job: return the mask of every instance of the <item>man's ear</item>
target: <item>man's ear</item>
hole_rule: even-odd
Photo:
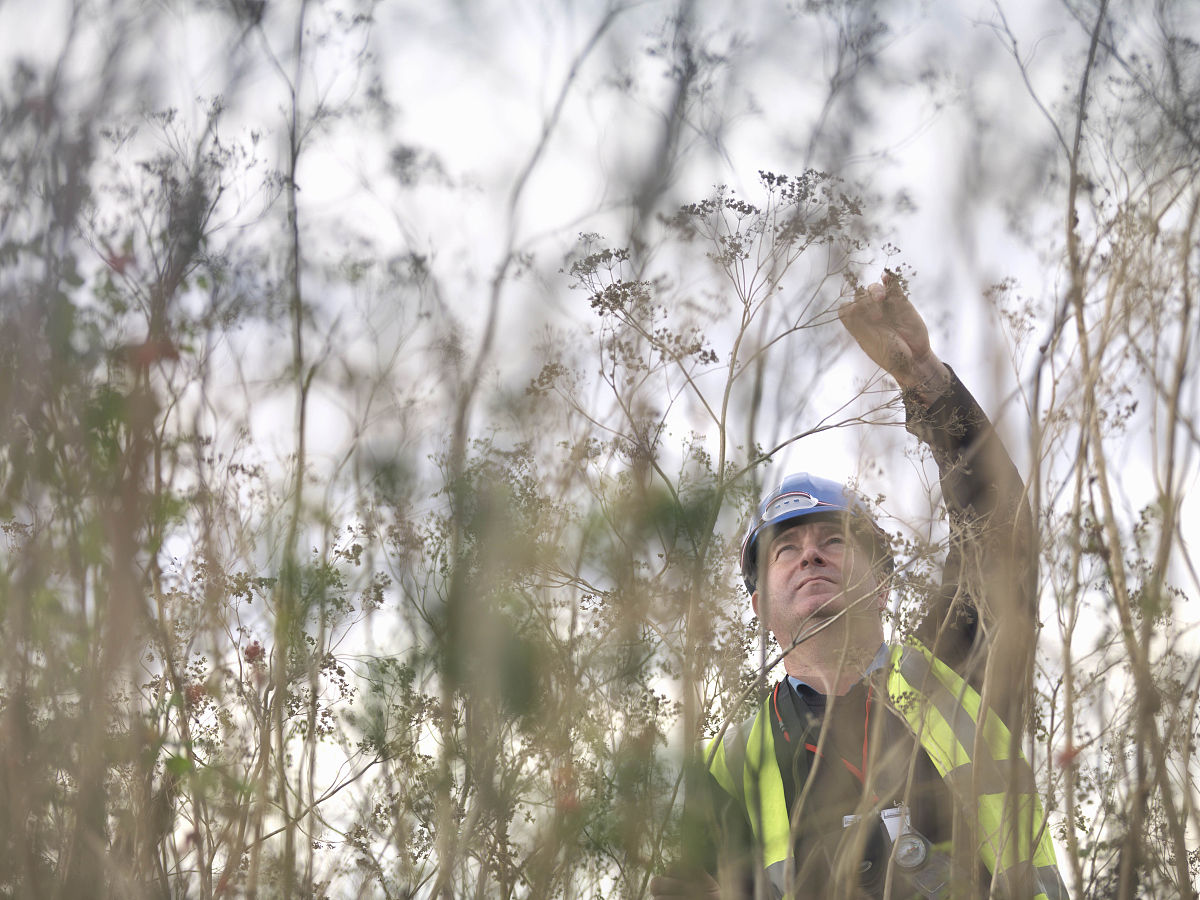
[[[757,617],[759,613],[758,600],[758,594],[757,590],[751,595],[751,602],[753,611],[756,617]]]

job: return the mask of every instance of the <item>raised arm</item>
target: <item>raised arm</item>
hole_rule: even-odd
[[[950,518],[951,541],[941,585],[916,633],[940,657],[981,688],[988,650],[997,650],[991,681],[1006,686],[1002,712],[1012,721],[1020,717],[1021,698],[1028,692],[1012,688],[1027,685],[1034,637],[1036,572],[1032,551],[1032,520],[1021,478],[986,415],[952,371],[933,353],[925,324],[894,276],[885,273],[882,284],[872,285],[839,310],[840,319],[868,356],[886,370],[902,388],[907,414],[906,428],[930,447],[938,466],[944,500]]]

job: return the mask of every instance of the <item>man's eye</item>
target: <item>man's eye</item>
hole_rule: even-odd
[[[830,544],[842,544],[845,542],[843,535],[831,535],[826,542]]]

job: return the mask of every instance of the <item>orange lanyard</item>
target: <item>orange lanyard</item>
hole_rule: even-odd
[[[872,686],[868,684],[865,706],[864,731],[861,762],[861,767],[856,766],[844,757],[840,759],[849,772],[865,785],[866,778],[865,774],[868,762],[868,748],[870,721],[870,705],[872,693]],[[775,713],[785,740],[791,744],[791,738],[786,729],[779,707],[778,694],[784,683],[783,680],[776,685],[772,700]],[[825,758],[816,745],[811,743],[805,743],[805,748],[819,757]]]

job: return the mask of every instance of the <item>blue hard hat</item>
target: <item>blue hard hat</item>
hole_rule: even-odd
[[[849,517],[851,526],[870,542],[883,558],[886,567],[890,570],[894,567],[888,538],[872,517],[861,497],[841,484],[805,473],[794,473],[785,477],[776,488],[766,494],[758,506],[743,541],[740,560],[743,579],[751,595],[756,590],[758,561],[757,556],[759,538],[764,532],[806,517],[821,519]]]

